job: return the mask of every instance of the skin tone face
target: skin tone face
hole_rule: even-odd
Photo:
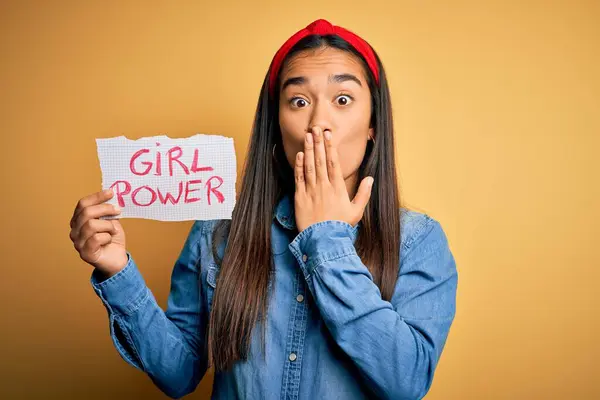
[[[350,199],[356,194],[358,179],[358,169],[364,157],[368,140],[375,134],[370,126],[371,114],[371,96],[363,67],[358,59],[353,54],[333,48],[327,47],[321,49],[305,51],[297,54],[282,68],[279,109],[279,120],[286,157],[292,169],[296,163],[296,154],[304,150],[306,133],[317,127],[323,132],[327,131],[331,133],[332,143],[337,149],[339,155],[341,171]]]

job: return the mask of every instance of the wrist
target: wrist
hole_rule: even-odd
[[[122,257],[120,257],[118,261],[111,265],[110,266],[96,267],[97,273],[99,277],[103,280],[108,279],[115,275],[124,269],[127,265],[129,261],[129,257],[128,253],[124,253]]]

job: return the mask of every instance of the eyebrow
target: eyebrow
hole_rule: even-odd
[[[353,81],[362,87],[362,85],[359,79],[355,76],[351,74],[340,74],[338,75],[334,75],[329,77],[329,82],[336,83],[342,83],[348,81]]]
[[[360,80],[355,76],[351,74],[339,74],[335,75],[330,75],[328,81],[331,83],[342,83],[348,81],[352,81],[356,83],[362,87]],[[301,76],[299,77],[293,77],[286,79],[282,86],[282,91],[286,89],[289,85],[296,85],[300,86],[308,82],[308,78]]]
[[[286,89],[286,87],[290,86],[291,85],[300,85],[298,86],[305,84],[308,80],[307,78],[303,77],[294,77],[286,79],[286,80],[282,86],[282,91]]]

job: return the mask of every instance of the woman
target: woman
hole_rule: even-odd
[[[423,397],[429,389],[455,313],[457,274],[454,260],[440,224],[429,216],[400,207],[395,168],[391,102],[384,69],[376,53],[363,39],[324,20],[317,20],[291,37],[275,55],[261,89],[239,197],[231,221],[195,221],[174,267],[166,312],[159,307],[125,245],[125,235],[118,220],[100,220],[101,216],[119,214],[105,201],[113,197],[111,192],[100,192],[79,200],[71,224],[71,239],[83,259],[95,267],[90,281],[108,311],[111,335],[118,352],[128,363],[144,371],[163,392],[176,399],[195,390],[210,362],[215,368],[213,399],[276,399],[359,399],[370,398],[415,399]]]

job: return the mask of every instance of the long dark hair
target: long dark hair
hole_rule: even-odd
[[[268,88],[269,76],[268,72],[260,93],[242,179],[241,188],[231,220],[219,221],[214,228],[212,248],[214,257],[220,268],[208,325],[208,341],[209,359],[218,371],[227,370],[238,360],[247,360],[252,330],[258,322],[262,325],[262,345],[264,357],[265,334],[269,284],[274,270],[271,249],[271,226],[276,205],[286,193],[294,198],[294,174],[284,154],[278,116],[279,90],[271,97]],[[375,84],[373,76],[362,56],[343,39],[335,35],[310,35],[298,42],[287,55],[286,61],[299,52],[326,47],[336,48],[353,54],[362,61],[372,98],[371,124],[374,129],[375,142],[369,141],[359,172],[358,182],[368,175],[374,178],[372,194],[364,214],[355,244],[358,255],[370,271],[383,299],[390,301],[398,277],[400,250],[400,201],[395,164],[392,110],[386,75],[379,57],[375,53],[380,74],[379,87]],[[222,260],[218,254],[219,244],[227,237],[227,244]],[[275,143],[277,151],[272,153]]]

